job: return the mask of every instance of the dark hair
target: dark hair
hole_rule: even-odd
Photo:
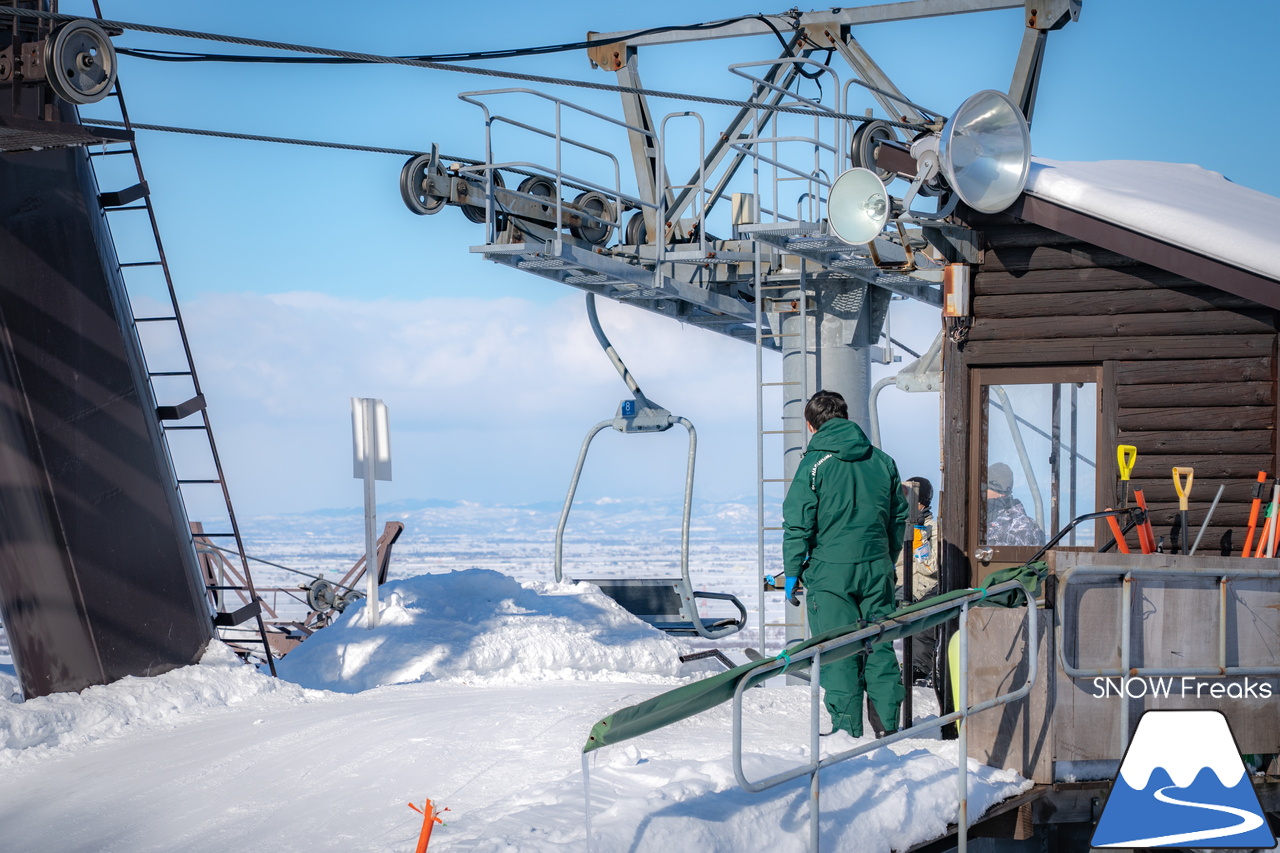
[[[834,418],[848,419],[848,410],[847,405],[842,395],[834,391],[820,390],[812,396],[805,406],[804,415],[807,422],[815,431],[819,429],[828,421]]]
[[[924,477],[916,476],[908,479],[906,483],[916,483],[918,494],[918,502],[925,507],[931,506],[933,494],[933,487],[930,481]]]

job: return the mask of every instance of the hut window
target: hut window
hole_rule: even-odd
[[[1002,369],[980,370],[978,402],[981,427],[974,474],[977,545],[1039,547],[1077,516],[1096,510],[1099,413],[1097,367],[1070,368]],[[1068,534],[1063,546],[1094,547],[1098,532],[1095,525],[1083,525]]]

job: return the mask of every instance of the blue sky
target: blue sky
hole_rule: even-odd
[[[411,215],[398,197],[399,157],[142,132],[139,143],[237,507],[250,515],[359,504],[362,492],[350,473],[349,396],[383,397],[391,411],[395,480],[380,486],[380,499],[439,498],[511,502],[561,500],[581,438],[592,424],[611,416],[625,390],[590,337],[578,292],[488,263],[467,250],[482,240],[481,230],[451,208],[431,218]],[[1252,188],[1280,196],[1280,180],[1269,162],[1279,128],[1272,36],[1280,27],[1280,6],[1263,1],[1232,4],[1229,17],[1215,4],[1158,0],[1085,0],[1081,21],[1051,35],[1032,132],[1035,154],[1061,160],[1136,159],[1197,163]],[[414,149],[436,142],[447,155],[482,155],[482,114],[456,97],[462,91],[513,85],[505,81],[404,67],[168,64],[122,57],[121,79],[134,121]],[[143,0],[103,0],[107,18],[384,54],[425,54],[579,41],[584,33],[712,20],[757,11],[738,2],[616,4],[495,2],[473,7],[400,1],[361,7],[330,2],[175,4]],[[650,396],[700,428],[698,495],[720,499],[755,494],[754,375],[752,347],[615,306],[603,305],[605,326]],[[908,95],[944,114],[980,88],[1007,89],[1021,34],[1021,12],[1007,11],[863,28],[858,38]],[[674,432],[637,439],[606,434],[588,466],[581,497],[674,495],[681,486],[684,438]],[[643,49],[641,74],[646,86],[738,98],[747,84],[725,72],[727,64],[775,57],[772,36]],[[887,447],[906,474],[937,474],[936,397],[890,391],[880,398]],[[579,53],[489,62],[494,67],[612,83]],[[893,335],[922,350],[937,331],[936,313],[903,303],[894,308]],[[119,46],[241,53],[241,48],[131,33],[116,38]],[[612,115],[620,115],[615,95],[566,89],[556,93]],[[697,108],[713,130],[725,120],[725,109],[661,101],[656,113]],[[90,4],[63,0],[62,11],[83,12]],[[131,249],[131,235],[118,233],[123,255]]]

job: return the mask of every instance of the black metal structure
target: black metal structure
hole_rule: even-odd
[[[196,661],[212,636],[212,623],[184,511],[172,475],[111,239],[103,221],[87,153],[82,147],[0,154],[0,530],[0,609],[24,692],[28,697],[113,681],[123,676],[152,674]]]

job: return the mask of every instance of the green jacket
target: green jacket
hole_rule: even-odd
[[[783,504],[783,553],[785,574],[791,576],[799,575],[802,562],[809,556],[824,562],[855,563],[886,559],[895,562],[901,549],[908,509],[894,460],[871,444],[860,427],[847,419],[832,418],[813,435]]]

